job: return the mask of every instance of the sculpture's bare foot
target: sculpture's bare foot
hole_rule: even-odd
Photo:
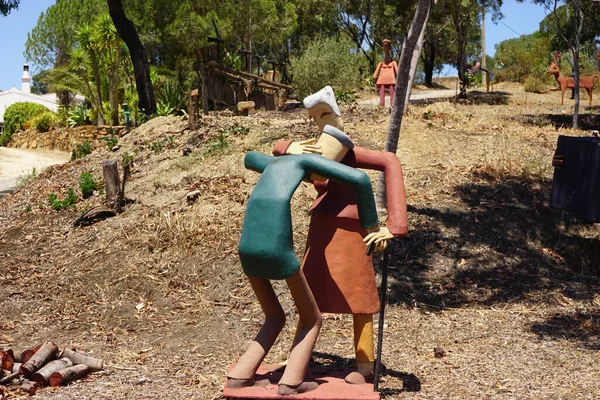
[[[227,388],[237,389],[242,388],[255,386],[259,387],[268,386],[270,383],[269,379],[253,380],[255,379],[245,379],[227,378]]]
[[[290,395],[303,393],[308,392],[314,390],[318,387],[318,383],[314,382],[303,382],[299,385],[294,385],[294,386],[283,384],[278,384],[278,395]]]
[[[370,374],[366,377],[359,373],[360,372],[353,371],[344,378],[345,382],[351,384],[360,384],[371,383],[373,380],[373,374]]]

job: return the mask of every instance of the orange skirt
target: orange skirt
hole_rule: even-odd
[[[302,269],[319,307],[321,312],[357,314],[373,314],[379,311],[379,302],[373,266],[372,257],[366,255],[366,246],[362,240],[367,234],[366,230],[360,227],[358,220],[321,214],[313,214],[311,218],[305,254],[302,265]]]

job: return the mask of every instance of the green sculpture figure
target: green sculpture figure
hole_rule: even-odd
[[[369,232],[379,232],[379,224],[370,180],[365,173],[339,162],[354,145],[349,137],[335,127],[325,126],[319,142],[322,155],[306,154],[283,157],[274,157],[254,152],[247,153],[244,161],[245,167],[262,173],[248,201],[239,247],[239,254],[242,266],[261,305],[266,319],[255,339],[228,374],[227,388],[240,388],[263,384],[255,381],[255,373],[285,324],[285,315],[269,279],[285,279],[298,310],[300,327],[294,340],[286,368],[278,384],[278,394],[283,395],[301,393],[316,389],[317,382],[304,382],[307,366],[321,327],[321,313],[305,277],[300,268],[300,263],[294,254],[290,202],[293,193],[303,180],[323,181],[327,179],[352,188],[355,192],[360,224]]]

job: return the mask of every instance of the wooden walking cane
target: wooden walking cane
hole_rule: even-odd
[[[384,319],[385,306],[387,301],[387,284],[388,266],[389,246],[384,252],[381,272],[382,276],[380,291],[380,306],[378,322],[377,352],[377,356],[375,365],[373,390],[376,392],[379,391],[379,381],[381,366],[382,344],[383,339]]]

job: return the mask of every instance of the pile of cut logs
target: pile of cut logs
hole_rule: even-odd
[[[48,341],[32,350],[26,350],[17,355],[11,348],[0,349],[1,366],[0,371],[0,385],[20,384],[21,389],[32,395],[41,387],[48,385],[55,387],[86,376],[90,372],[103,370],[103,360],[94,358],[77,351],[73,348],[65,346],[62,351],[52,342]],[[5,389],[0,386],[0,399]]]

